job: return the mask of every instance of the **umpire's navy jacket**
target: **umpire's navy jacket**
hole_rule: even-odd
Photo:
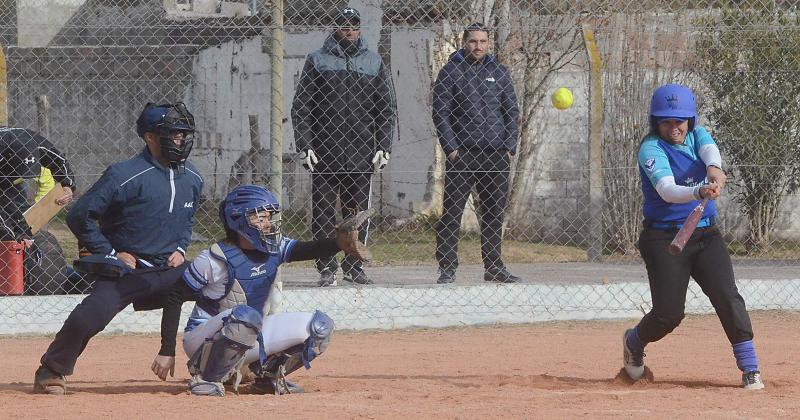
[[[312,149],[319,158],[315,171],[373,172],[372,158],[378,150],[391,152],[393,133],[396,121],[396,104],[394,88],[380,56],[376,53],[368,50],[362,38],[358,40],[353,51],[345,51],[332,33],[326,39],[322,48],[308,55],[292,106],[292,120],[297,152]]]
[[[433,92],[433,120],[437,130],[439,141],[446,155],[457,149],[474,149],[505,150],[515,154],[518,134],[517,122],[518,112],[517,102],[510,74],[506,67],[496,61],[495,57],[487,54],[482,63],[471,62],[465,58],[463,49],[453,54],[437,76]]]
[[[67,224],[79,242],[80,246],[95,254],[113,254],[124,251],[136,255],[138,264],[160,266],[164,265],[168,257],[176,250],[185,254],[191,240],[191,233],[195,220],[195,210],[199,203],[203,182],[195,167],[187,161],[183,173],[161,166],[146,149],[130,160],[111,165],[94,185],[76,202],[67,215]]]

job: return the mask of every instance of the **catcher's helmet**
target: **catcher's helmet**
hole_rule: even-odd
[[[688,87],[677,84],[666,84],[656,89],[653,94],[650,106],[650,121],[651,127],[655,132],[658,119],[671,118],[685,120],[689,120],[689,130],[693,130],[697,120],[697,113],[696,100],[694,94]]]
[[[231,190],[220,205],[219,215],[225,226],[226,230],[238,233],[258,250],[266,253],[277,254],[282,237],[280,229],[280,206],[275,195],[264,187],[253,185],[242,185]],[[269,225],[266,229],[258,225],[259,221],[269,221]]]
[[[137,134],[144,139],[145,133],[150,132],[158,135],[162,154],[173,166],[183,166],[193,147],[193,138],[195,130],[195,121],[193,116],[182,102],[167,104],[156,105],[148,102],[137,121]],[[183,133],[183,140],[180,146],[176,145],[171,136],[176,131]]]

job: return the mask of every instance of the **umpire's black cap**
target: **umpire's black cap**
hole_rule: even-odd
[[[337,27],[349,27],[358,28],[360,25],[360,13],[354,8],[348,7],[339,11],[339,12],[334,19],[334,22]]]

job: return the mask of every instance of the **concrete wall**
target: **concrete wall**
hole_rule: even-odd
[[[51,141],[69,156],[82,190],[94,182],[109,164],[137,153],[144,145],[135,132],[135,121],[146,102],[173,101],[183,98],[190,76],[192,58],[198,53],[195,47],[171,47],[168,55],[162,47],[65,47],[61,48],[9,48],[7,57],[9,86],[9,125],[38,129],[36,99],[40,95],[47,95],[51,104],[50,119]]]
[[[59,33],[64,25],[87,0],[17,0],[18,14],[18,45],[25,47],[39,47],[48,45],[55,35]]]

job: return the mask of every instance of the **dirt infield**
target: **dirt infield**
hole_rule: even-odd
[[[647,363],[654,373],[654,382],[630,384],[616,377],[621,366],[621,333],[633,321],[565,322],[512,326],[388,332],[338,333],[326,354],[315,361],[312,370],[300,372],[295,379],[311,392],[283,397],[230,394],[222,399],[193,397],[185,393],[187,375],[182,354],[175,379],[160,383],[148,369],[160,342],[156,336],[100,336],[90,343],[69,381],[69,396],[57,397],[30,394],[33,373],[50,338],[1,338],[0,401],[4,418],[267,418],[473,418],[798,418],[800,407],[800,313],[762,312],[753,314],[756,341],[766,385],[765,391],[745,391],[739,388],[740,376],[718,320],[714,316],[689,317],[673,335],[648,346]]]

